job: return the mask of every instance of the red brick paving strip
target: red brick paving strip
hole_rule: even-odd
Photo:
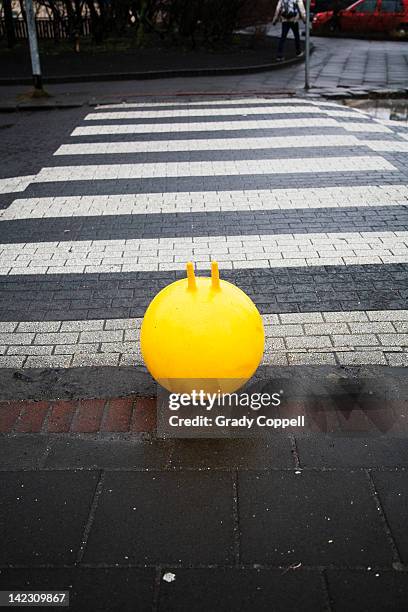
[[[131,432],[142,432],[153,431],[156,427],[156,398],[138,398],[134,410],[131,425]]]
[[[129,431],[129,426],[131,421],[133,406],[135,401],[134,398],[118,398],[110,401],[107,407],[104,420],[102,424],[101,430],[105,432],[125,432]]]
[[[71,428],[73,432],[91,433],[95,433],[99,431],[102,420],[106,400],[100,399],[92,399],[88,400],[81,400],[77,414],[76,414]]]
[[[21,433],[36,433],[41,432],[48,433],[78,433],[117,432],[121,433],[146,432],[153,431],[156,424],[156,402],[154,398],[145,398],[125,397],[127,398],[56,401],[40,401],[0,402],[0,433],[16,432]]]
[[[0,402],[0,433],[48,433],[139,433],[155,431],[156,425],[156,399],[145,397],[126,397],[122,398],[60,401],[19,401]],[[374,404],[369,410],[353,409],[346,404],[342,410],[328,410],[323,400],[321,407],[305,411],[302,402],[288,406],[284,416],[294,416],[305,414],[308,425],[312,431],[320,432],[333,431],[366,431],[383,432],[392,431],[397,434],[408,431],[408,400],[387,400],[385,411]]]
[[[73,418],[77,409],[78,401],[59,401],[52,404],[48,417],[47,430],[48,432],[59,433],[69,432]]]
[[[49,402],[38,402],[32,403],[26,402],[15,425],[15,431],[19,433],[39,433],[41,430],[49,408]]]
[[[5,402],[0,404],[0,432],[8,432],[12,430],[17,419],[22,409],[22,404],[19,402]]]

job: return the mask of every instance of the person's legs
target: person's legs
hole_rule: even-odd
[[[299,24],[298,22],[294,22],[290,24],[292,31],[294,35],[296,51],[296,53],[298,56],[301,52],[300,36],[299,31]]]
[[[289,28],[290,26],[289,22],[282,22],[281,38],[280,38],[278,47],[277,56],[278,59],[283,57],[283,51],[288,32],[289,32]]]

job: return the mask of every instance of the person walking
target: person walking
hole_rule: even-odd
[[[283,52],[287,36],[290,30],[292,31],[295,39],[296,54],[298,57],[302,53],[300,40],[299,27],[299,19],[306,23],[306,14],[303,0],[279,0],[278,3],[273,20],[273,25],[275,25],[279,20],[282,24],[281,36],[279,42],[276,61],[283,61]]]

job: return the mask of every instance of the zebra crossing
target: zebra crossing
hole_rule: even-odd
[[[263,316],[266,333],[265,365],[319,364],[408,366],[408,228],[407,141],[393,125],[371,120],[365,113],[320,100],[277,97],[205,100],[178,100],[103,105],[89,112],[55,152],[52,163],[31,177],[19,177],[2,188],[20,193],[0,215],[0,368],[29,368],[140,365],[139,332],[146,305],[163,286],[183,276],[186,260],[192,260],[198,270],[209,270],[211,258],[218,261],[224,278],[238,285],[252,297]]]

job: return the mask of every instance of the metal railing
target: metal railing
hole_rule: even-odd
[[[67,19],[60,20],[40,19],[36,19],[36,25],[37,35],[39,39],[64,39],[68,38],[70,34],[69,29],[69,23]],[[13,19],[14,32],[16,40],[23,40],[28,38],[27,23],[22,19]],[[79,25],[79,36],[91,36],[91,23],[90,19],[82,19]],[[4,19],[0,19],[0,38],[6,37],[6,29]]]

